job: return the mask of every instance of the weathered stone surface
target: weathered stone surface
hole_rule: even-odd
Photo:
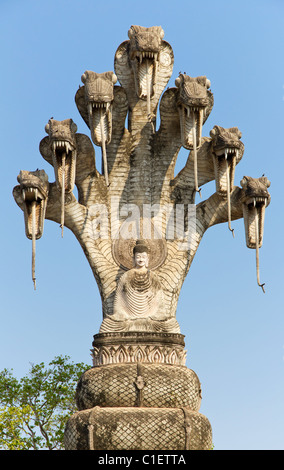
[[[95,367],[85,372],[81,377],[78,383],[76,395],[76,401],[79,411],[97,406],[104,407],[133,407],[138,406],[149,407],[170,408],[187,407],[194,411],[198,411],[201,403],[201,385],[195,372],[183,366],[160,364],[152,364],[139,363],[135,364],[117,364]]]
[[[180,117],[181,139],[183,146],[188,149],[194,149],[195,144],[197,149],[201,145],[202,129],[203,125],[212,110],[214,101],[212,92],[209,89],[211,85],[210,81],[205,77],[198,77],[194,78],[180,73],[178,78],[174,81],[177,87],[177,103]],[[196,138],[196,144],[194,141]]]
[[[97,407],[77,412],[71,417],[67,423],[65,434],[65,450],[210,450],[212,446],[212,433],[211,426],[207,418],[200,413],[183,408],[104,408]]]
[[[196,222],[190,229],[190,243],[181,248],[180,236],[169,237],[166,214],[143,215],[145,204],[153,208],[157,205],[175,213],[179,204],[185,206],[185,215],[177,228],[184,228],[183,240],[188,236],[187,206],[195,204],[196,193],[205,184],[215,179],[213,155],[216,135],[201,137],[201,125],[208,117],[213,105],[213,95],[209,88],[210,84],[206,77],[191,78],[184,74],[177,78],[177,86],[164,91],[172,73],[174,58],[171,46],[163,38],[163,30],[159,27],[146,28],[133,25],[129,33],[129,40],[123,42],[116,51],[114,63],[115,77],[112,71],[101,74],[89,71],[84,79],[85,83],[76,94],[76,103],[83,118],[93,130],[93,139],[102,149],[104,171],[102,175],[96,170],[95,152],[90,140],[86,135],[74,133],[73,140],[76,144],[75,182],[78,192],[78,200],[72,194],[58,190],[58,184],[51,183],[47,202],[46,217],[67,227],[73,232],[82,247],[98,284],[102,300],[103,319],[112,315],[118,279],[130,265],[125,266],[126,259],[119,246],[120,231],[126,217],[110,217],[114,200],[118,205],[119,216],[122,208],[132,210],[134,205],[139,211],[138,224],[140,230],[148,219],[149,225],[161,217],[159,240],[151,239],[152,251],[162,251],[160,259],[155,264],[155,274],[159,277],[164,293],[167,316],[174,319],[180,291],[205,231],[212,225],[235,220],[243,217],[242,197],[245,191],[233,185],[234,167],[229,165],[229,177],[222,178],[222,196],[218,192],[196,205]],[[97,204],[103,206],[107,220],[106,237],[98,236],[96,225]],[[175,166],[179,152],[183,145],[193,147],[184,168],[175,176]],[[58,171],[53,161],[48,138],[44,137],[40,144],[40,151],[43,157],[54,166],[56,180]],[[144,233],[136,233],[127,240],[123,239],[123,250],[128,251],[125,242],[131,244],[138,238],[146,238]],[[188,110],[191,124],[185,126],[188,132],[187,137],[181,139],[181,129]],[[239,142],[238,156],[233,163],[238,165],[245,147]],[[156,130],[156,119],[159,104],[160,127]],[[16,202],[23,208],[16,188],[14,192]],[[225,167],[221,162],[216,171],[220,180],[220,169]],[[203,117],[196,111],[192,114],[193,109],[202,108]],[[61,141],[66,149],[67,138],[63,136]],[[121,86],[113,86],[117,77]],[[95,115],[97,124],[94,129],[92,123]],[[69,169],[67,158],[66,181]],[[193,133],[196,138],[193,146]]]
[[[157,363],[166,364],[185,365],[186,357],[186,353],[184,349],[184,336],[180,334],[144,332],[140,332],[101,333],[94,336],[92,354],[94,367],[107,364],[132,363]]]
[[[132,258],[134,267],[122,275],[118,281],[114,301],[113,314],[104,319],[100,329],[100,333],[111,332],[136,331],[157,331],[165,333],[169,332],[174,333],[180,333],[180,328],[175,318],[169,316],[165,303],[164,293],[162,285],[158,276],[149,269],[149,251],[145,241],[137,240],[134,246]]]
[[[37,170],[33,172],[21,170],[18,176],[18,181],[20,184],[14,188],[13,193],[15,200],[24,213],[25,229],[27,238],[32,239],[32,277],[35,290],[36,288],[35,264],[36,244],[36,240],[42,237],[47,205],[49,191],[50,185],[49,187],[48,177],[44,170]]]

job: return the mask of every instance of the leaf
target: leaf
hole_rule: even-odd
[[[63,449],[63,443],[65,423],[76,409],[75,398],[75,393],[78,379],[90,366],[83,363],[72,364],[69,356],[56,356],[46,367],[43,362],[39,364],[32,364],[29,373],[20,379],[14,377],[12,371],[5,369],[0,372],[0,449],[13,450]]]

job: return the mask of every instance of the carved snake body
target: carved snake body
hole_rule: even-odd
[[[255,248],[259,247],[262,236],[263,219],[265,204],[260,200],[257,187],[251,190],[258,213],[245,198],[249,185],[239,188],[233,185],[235,166],[242,157],[244,148],[236,132],[232,145],[229,140],[234,128],[224,130],[219,126],[215,126],[210,137],[201,137],[201,129],[213,106],[213,95],[209,89],[210,84],[206,77],[193,78],[180,73],[175,86],[165,90],[173,72],[174,56],[170,44],[163,40],[163,30],[159,27],[146,28],[132,25],[128,34],[129,38],[118,46],[114,60],[115,76],[112,71],[103,74],[87,71],[82,76],[83,85],[77,92],[75,98],[77,108],[90,130],[93,143],[102,147],[105,174],[98,173],[95,162],[95,153],[91,140],[85,134],[77,134],[70,120],[60,121],[50,120],[47,130],[48,136],[43,138],[40,144],[40,153],[54,167],[56,180],[49,188],[46,218],[65,225],[74,233],[82,247],[97,281],[102,299],[104,320],[113,314],[114,295],[117,288],[117,280],[124,265],[119,243],[114,244],[110,233],[108,239],[89,237],[93,232],[91,207],[97,203],[109,208],[112,198],[116,198],[120,204],[134,204],[141,209],[148,204],[168,205],[174,210],[178,204],[187,205],[194,204],[196,189],[216,178],[216,192],[196,206],[196,218],[198,222],[194,230],[191,249],[181,250],[179,239],[166,239],[166,223],[161,224],[161,235],[166,248],[161,251],[161,259],[156,268],[165,292],[165,300],[167,315],[175,320],[175,315],[179,293],[204,233],[210,226],[245,217],[246,235],[256,240]],[[191,150],[184,168],[175,176],[175,165],[182,146]],[[29,215],[30,233],[36,234],[37,218],[35,210],[25,209]],[[24,203],[20,187],[15,187],[14,192],[15,200],[24,211]],[[160,112],[160,127],[156,131],[155,124],[158,107]],[[72,193],[74,178],[78,191],[78,200]],[[120,220],[115,225],[115,233],[120,227]],[[121,86],[114,86],[117,77]],[[153,240],[154,252],[158,251],[157,246]]]

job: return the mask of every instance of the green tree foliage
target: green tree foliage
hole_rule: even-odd
[[[32,366],[28,374],[19,380],[14,377],[12,372],[6,369],[0,372],[0,450],[37,450],[41,449],[54,450],[63,449],[64,430],[66,421],[76,411],[75,396],[76,385],[81,374],[91,366],[81,363],[77,364],[71,363],[68,356],[58,356],[46,366],[42,363]]]

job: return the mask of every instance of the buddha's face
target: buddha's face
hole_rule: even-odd
[[[134,257],[134,261],[135,267],[139,269],[144,267],[148,267],[148,254],[145,252],[141,252],[143,253],[135,253]]]

